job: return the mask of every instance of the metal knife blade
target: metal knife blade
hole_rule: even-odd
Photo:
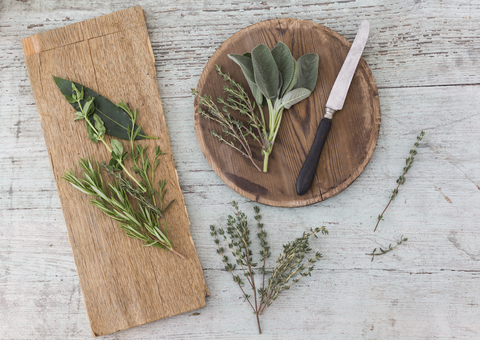
[[[357,33],[353,43],[337,77],[331,91],[327,102],[326,107],[336,111],[342,110],[346,97],[347,93],[359,61],[363,52],[369,33],[369,24],[368,20],[364,20],[361,25]]]
[[[333,114],[337,111],[342,109],[353,77],[368,37],[369,29],[369,22],[365,19],[361,25],[347,56],[335,81],[326,104],[325,114],[319,125],[312,145],[306,159],[298,176],[296,184],[296,190],[298,195],[302,195],[306,193],[310,187],[315,176],[321,153],[331,127]]]

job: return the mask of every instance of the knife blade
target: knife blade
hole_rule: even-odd
[[[342,109],[353,77],[359,61],[363,52],[369,33],[369,24],[368,20],[364,20],[360,26],[353,43],[342,66],[333,86],[326,104],[325,110],[325,114],[320,123],[310,150],[297,178],[296,189],[298,195],[302,195],[306,193],[310,187],[315,176],[321,153],[331,127],[332,119],[334,113]]]

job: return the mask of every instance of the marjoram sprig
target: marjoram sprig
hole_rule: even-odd
[[[276,300],[279,294],[288,289],[302,278],[311,275],[315,262],[322,258],[322,254],[318,252],[308,259],[305,258],[310,252],[309,240],[312,235],[316,237],[317,233],[329,234],[325,227],[315,228],[283,246],[283,251],[280,255],[265,288],[266,268],[266,261],[271,255],[270,248],[266,240],[267,235],[261,222],[260,208],[256,205],[254,209],[258,230],[257,236],[260,241],[260,266],[255,262],[251,248],[250,230],[248,225],[247,216],[240,210],[236,202],[231,202],[235,210],[234,215],[229,215],[227,219],[226,228],[217,228],[213,225],[210,226],[212,236],[217,247],[217,251],[225,265],[225,270],[231,274],[234,282],[237,283],[242,292],[243,299],[248,302],[256,317],[258,329],[261,335],[261,329],[259,316]],[[231,262],[226,254],[226,250],[220,245],[222,239],[226,243],[236,263]],[[255,267],[262,276],[260,285],[255,283]],[[253,294],[253,298],[246,290],[244,279],[248,284]],[[237,274],[237,266],[243,275]]]
[[[410,154],[408,158],[406,158],[406,164],[403,169],[403,173],[399,177],[396,182],[397,182],[397,187],[393,190],[392,194],[388,203],[380,215],[378,216],[376,225],[374,231],[375,232],[381,220],[383,220],[384,215],[387,209],[391,203],[396,197],[399,191],[399,187],[404,184],[406,180],[405,176],[411,167],[414,161],[414,157],[417,153],[416,149],[419,145],[420,142],[423,138],[426,132],[422,131],[417,137],[417,140],[414,144],[414,148],[410,150]]]

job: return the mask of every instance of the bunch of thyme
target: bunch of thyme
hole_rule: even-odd
[[[211,233],[218,248],[217,252],[225,264],[225,270],[232,275],[233,281],[237,283],[242,292],[244,298],[249,304],[256,316],[258,329],[261,335],[261,329],[259,317],[272,302],[277,299],[278,295],[289,288],[303,277],[311,275],[315,262],[322,258],[322,254],[317,251],[311,259],[306,259],[307,254],[312,250],[309,245],[309,236],[317,237],[317,233],[329,234],[325,227],[316,228],[283,246],[283,251],[280,255],[265,288],[266,268],[266,259],[270,257],[270,248],[266,240],[267,235],[261,222],[260,208],[256,205],[254,209],[258,230],[257,236],[260,241],[261,248],[259,261],[260,266],[255,262],[251,248],[250,230],[248,226],[247,216],[240,210],[236,202],[231,202],[235,210],[234,216],[228,215],[226,230],[222,228],[217,229],[214,225],[210,225]],[[225,253],[225,249],[220,245],[219,235],[226,242],[234,258],[236,264],[232,264]],[[235,273],[238,264],[253,293],[253,297],[245,291],[245,284],[241,276]],[[262,275],[261,286],[255,282],[255,269]]]
[[[387,209],[391,203],[396,197],[398,193],[400,185],[404,184],[406,180],[405,176],[411,167],[414,160],[414,157],[417,153],[416,149],[419,145],[419,143],[423,138],[426,132],[422,131],[417,137],[417,141],[414,144],[414,148],[410,150],[410,154],[408,158],[406,158],[406,165],[403,169],[403,173],[399,177],[396,182],[398,186],[393,190],[392,194],[388,203],[380,215],[378,216],[376,225],[374,231],[375,232]]]
[[[221,142],[226,144],[239,152],[250,160],[257,170],[262,171],[259,166],[255,163],[250,145],[247,137],[251,136],[259,145],[263,155],[268,148],[266,144],[266,138],[267,134],[262,110],[259,107],[260,116],[255,112],[256,104],[250,100],[242,85],[234,81],[229,75],[222,72],[220,66],[216,65],[217,72],[222,77],[224,81],[229,82],[230,86],[224,86],[222,90],[229,95],[225,101],[222,97],[217,97],[217,102],[223,105],[221,110],[209,95],[200,96],[199,92],[195,89],[191,90],[193,95],[199,100],[199,104],[207,107],[207,112],[201,108],[197,109],[201,115],[206,118],[215,121],[221,125],[223,135],[212,130],[211,134]],[[241,121],[231,115],[228,109],[231,109],[248,118],[248,127]]]

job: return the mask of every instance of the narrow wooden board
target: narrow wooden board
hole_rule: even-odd
[[[220,143],[209,131],[221,132],[219,124],[204,118],[198,112],[198,100],[195,100],[194,117],[197,139],[204,155],[215,172],[230,187],[247,198],[267,205],[287,207],[303,206],[325,200],[339,193],[352,183],[365,168],[373,153],[377,142],[380,124],[380,107],[377,89],[373,76],[363,57],[356,71],[343,109],[334,115],[331,130],[322,153],[314,182],[308,192],[302,196],[296,195],[295,186],[297,177],[315,136],[317,127],[324,114],[324,107],[337,75],[349,50],[351,43],[337,33],[319,24],[304,20],[281,18],[257,23],[238,32],[224,42],[210,58],[200,78],[197,88],[201,95],[210,94],[214,98],[224,96],[222,88],[225,84],[215,71],[215,65],[219,65],[248,90],[248,85],[238,66],[226,56],[230,53],[242,54],[250,51],[261,42],[272,48],[281,40],[291,49],[293,56],[297,59],[305,53],[317,53],[320,58],[317,85],[311,96],[307,99],[285,111],[281,125],[269,163],[268,173],[260,173],[249,160],[230,147]],[[253,153],[258,165],[263,164],[259,146],[252,139]],[[265,115],[268,110],[264,108]]]
[[[209,294],[190,233],[189,220],[174,164],[161,101],[157,86],[153,55],[142,9],[138,6],[22,39],[26,63],[41,121],[50,160],[60,198],[92,331],[95,336],[104,335],[166,317],[205,307],[205,296]],[[115,102],[123,98],[129,106],[138,108],[139,116],[138,121],[146,133],[159,139],[138,142],[149,146],[150,153],[157,144],[167,155],[163,156],[156,176],[167,180],[167,200],[175,200],[165,215],[174,247],[186,256],[186,260],[157,248],[143,246],[141,242],[127,237],[110,218],[88,203],[89,198],[74,188],[60,177],[72,167],[75,173],[81,174],[76,164],[79,157],[85,158],[92,155],[95,161],[109,161],[108,152],[101,143],[95,144],[90,141],[83,123],[73,122],[74,110],[56,87],[51,75],[59,76],[85,85]]]

